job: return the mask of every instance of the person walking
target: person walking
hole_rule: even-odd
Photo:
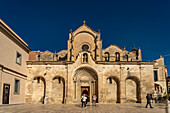
[[[149,94],[147,94],[146,99],[147,99],[147,103],[145,107],[146,109],[149,103],[150,107],[150,108],[154,108],[151,106],[151,98]]]
[[[85,109],[86,107],[86,102],[87,98],[85,94],[84,93],[81,99],[82,105],[82,109],[84,105]]]
[[[88,95],[86,94],[84,95],[87,97],[86,102],[86,106],[88,101]]]
[[[96,102],[97,96],[94,94],[92,97],[93,100],[91,101],[93,102],[92,105],[93,106],[97,107],[96,106]]]

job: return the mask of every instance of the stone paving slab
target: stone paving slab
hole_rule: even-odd
[[[27,105],[29,104],[21,105],[5,106],[1,106],[0,109],[0,113],[165,113],[165,104],[153,104],[154,109],[150,108],[145,108],[145,104],[133,103],[125,103],[121,104],[97,104],[97,106],[95,107],[93,107],[89,105],[88,104],[87,108],[81,108],[81,105],[79,104],[56,104],[38,105]]]

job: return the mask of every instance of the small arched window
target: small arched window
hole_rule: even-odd
[[[61,77],[58,78],[58,82],[60,85],[61,81]]]
[[[105,52],[105,61],[109,61],[109,56],[110,58],[109,53],[109,52]]]
[[[120,53],[118,52],[115,53],[116,58],[115,61],[120,61]]]
[[[128,61],[128,55],[125,55],[126,60]]]
[[[112,80],[113,79],[109,78],[109,83],[112,84]]]
[[[38,61],[40,61],[40,54],[38,54]]]
[[[40,77],[37,77],[37,83],[40,83]]]
[[[82,46],[82,50],[85,51],[86,49],[86,52],[89,48],[89,46],[85,44],[85,45]]]
[[[56,55],[56,61],[58,61],[58,55]]]
[[[84,53],[83,56],[83,63],[87,63],[88,61],[88,57],[87,53]]]

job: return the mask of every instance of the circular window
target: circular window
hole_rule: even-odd
[[[89,46],[87,45],[83,45],[82,48],[83,52],[84,50],[88,50],[89,48]]]

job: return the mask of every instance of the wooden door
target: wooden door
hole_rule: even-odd
[[[3,91],[3,104],[9,104],[9,97],[10,89],[10,85],[8,84],[4,84]]]

